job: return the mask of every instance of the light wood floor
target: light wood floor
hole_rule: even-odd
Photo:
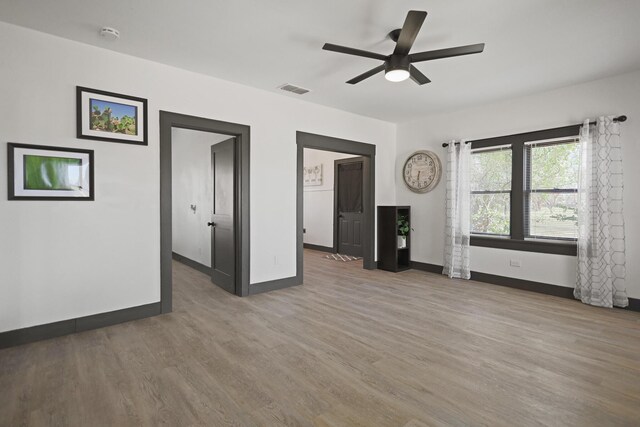
[[[437,275],[410,270],[399,274],[362,270],[360,264],[324,260],[322,252],[305,252],[305,286],[240,299],[214,287],[204,275],[181,264],[174,264],[174,313],[0,351],[0,425],[120,426],[139,425],[221,425],[370,426],[481,425],[501,426],[558,425],[585,426],[640,425],[640,313],[594,308],[569,300],[475,282],[449,280]]]

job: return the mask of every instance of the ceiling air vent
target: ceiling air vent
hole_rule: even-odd
[[[279,86],[279,89],[290,92],[300,95],[302,95],[309,92],[309,90],[293,85],[289,84],[285,84],[281,86]]]

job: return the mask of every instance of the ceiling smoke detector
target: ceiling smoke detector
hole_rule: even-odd
[[[110,27],[103,27],[100,32],[100,35],[105,38],[111,40],[115,40],[119,39],[120,35],[119,31],[117,29]]]

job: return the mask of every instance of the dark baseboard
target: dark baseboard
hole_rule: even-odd
[[[471,271],[471,280],[502,286],[540,293],[570,299],[575,299],[573,295],[573,288],[526,280],[491,274]],[[439,274],[442,274],[443,267],[438,265],[419,262],[411,261],[411,265],[413,269]],[[640,299],[629,298],[629,306],[623,309],[640,312]]]
[[[157,302],[139,306],[103,313],[87,316],[41,325],[15,330],[0,333],[0,348],[6,348],[70,334],[113,325],[133,320],[159,315],[161,311],[161,303]]]
[[[632,311],[635,311],[640,312],[640,299],[634,298],[629,298],[629,306],[626,308]]]
[[[104,327],[126,322],[154,316],[160,314],[160,303],[158,302],[109,312],[83,317],[76,319],[76,332],[85,331]]]
[[[438,274],[442,274],[443,268],[443,267],[438,265],[432,264],[413,261],[410,261],[411,268],[414,269]]]
[[[485,273],[471,271],[471,280],[519,289],[550,295],[571,299],[574,299],[573,294],[573,288],[520,279],[513,278]]]
[[[294,276],[288,278],[278,279],[249,285],[249,295],[252,295],[285,288],[301,284],[301,280]],[[209,276],[211,275],[211,269],[204,265],[181,255],[174,252],[172,254],[173,259],[199,271]],[[322,246],[318,246],[316,247],[323,248]],[[314,247],[313,249],[319,250]]]
[[[307,243],[303,243],[303,248],[308,249],[325,252],[332,253],[334,253],[334,249],[331,247],[329,247],[318,245]]]
[[[75,332],[76,319],[73,319],[15,330],[8,331],[0,333],[0,349],[24,344],[56,337],[67,335]]]
[[[211,277],[211,268],[191,259],[176,253],[172,251],[172,258],[177,261],[199,271]]]
[[[286,278],[273,280],[249,285],[249,295],[252,295],[290,287],[300,285],[302,284],[302,281],[296,276]]]

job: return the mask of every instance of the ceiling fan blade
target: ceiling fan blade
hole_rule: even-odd
[[[446,58],[479,53],[483,52],[485,44],[481,43],[479,44],[469,45],[437,50],[416,53],[409,55],[409,58],[412,63],[432,60]]]
[[[381,60],[386,60],[387,56],[380,54],[372,52],[351,48],[333,44],[325,43],[322,50],[334,51],[335,52],[352,55],[364,57]]]
[[[432,81],[428,78],[414,66],[411,66],[409,71],[411,79],[416,83],[420,85],[426,84],[431,82]]]
[[[406,55],[408,54],[427,15],[427,12],[421,11],[409,11],[406,18],[398,38],[395,49],[393,53],[395,55]]]
[[[346,82],[346,83],[351,84],[355,84],[370,77],[384,70],[385,68],[385,64],[383,64],[370,70]]]

